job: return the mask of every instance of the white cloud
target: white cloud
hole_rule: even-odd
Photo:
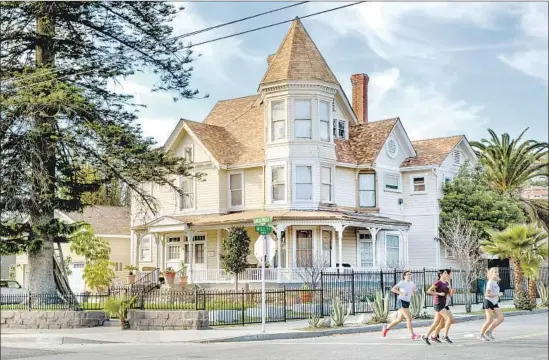
[[[501,54],[497,57],[507,65],[528,75],[542,80],[547,84],[548,76],[549,55],[547,50],[548,40],[548,20],[547,5],[544,3],[524,3],[523,7],[519,13],[520,17],[519,26],[520,33],[519,38],[524,48],[511,53]]]

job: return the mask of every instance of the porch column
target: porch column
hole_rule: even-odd
[[[221,262],[220,255],[221,251],[222,233],[221,235],[222,230],[218,228],[217,233],[217,269],[221,269]]]
[[[194,283],[193,276],[194,253],[194,242],[193,244],[194,238],[194,231],[189,230],[185,232],[188,240],[189,246],[189,255],[188,253],[189,259],[189,276],[188,274],[189,283]]]
[[[282,273],[280,269],[281,268],[282,260],[282,240],[281,242],[282,235],[285,231],[287,227],[287,225],[283,224],[277,224],[276,226],[277,238],[277,281],[280,283],[282,280]]]
[[[367,229],[370,231],[372,238],[373,267],[376,267],[378,262],[377,261],[377,235],[380,229],[381,228],[377,228],[373,227]]]
[[[400,265],[404,268],[406,268],[408,264],[408,231],[399,229],[399,233],[401,234],[401,239],[402,239],[398,246],[402,248],[402,251],[399,252],[400,257],[399,262],[400,260]]]
[[[337,233],[338,241],[338,248],[339,268],[343,268],[343,258],[342,251],[343,247],[342,243],[343,233],[346,226],[341,225],[343,224],[338,224],[334,226],[334,227]]]
[[[141,241],[144,235],[142,233],[138,232],[134,234],[135,240],[133,239],[131,240],[135,242],[134,248],[134,252],[132,254],[132,261],[134,266],[139,267],[140,259]]]
[[[154,241],[155,239],[156,249],[156,267],[160,269],[161,268],[160,263],[160,247],[159,245],[160,241],[159,236],[157,233],[153,233]]]

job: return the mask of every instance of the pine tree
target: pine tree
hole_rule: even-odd
[[[4,254],[25,251],[29,254],[29,290],[34,293],[51,293],[56,291],[53,274],[53,242],[66,240],[75,229],[54,219],[54,210],[81,211],[86,204],[85,196],[114,181],[120,181],[151,213],[156,211],[156,203],[143,184],[149,182],[170,186],[181,193],[172,180],[174,176],[196,176],[184,159],[167,153],[150,138],[144,138],[136,120],[137,106],[129,95],[113,93],[107,85],[109,80],[117,79],[148,70],[160,79],[152,91],[172,91],[175,100],[195,98],[198,92],[189,88],[193,57],[188,49],[178,54],[185,46],[173,36],[170,23],[181,9],[162,2],[0,2],[0,64],[1,68],[0,121],[1,154],[0,159],[0,209],[2,213],[0,252]],[[93,169],[94,178],[81,177],[82,169]]]

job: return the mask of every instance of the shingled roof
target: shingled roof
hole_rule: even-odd
[[[130,235],[130,209],[127,207],[105,206],[92,206],[84,208],[82,212],[74,212],[66,213],[64,214],[74,221],[83,221],[89,223],[93,228],[95,234],[104,235]]]
[[[374,162],[394,127],[399,120],[398,118],[394,118],[377,121],[351,126],[349,130],[349,140],[336,140],[336,155],[339,162],[363,165],[364,164],[371,164]]]
[[[455,147],[464,137],[462,134],[457,136],[436,138],[412,141],[412,144],[417,153],[417,157],[406,159],[401,165],[401,167],[423,166],[436,165],[441,165],[446,158]]]
[[[260,84],[274,83],[273,82],[289,80],[319,80],[339,85],[339,83],[315,44],[303,26],[300,20],[296,18],[292,24],[277,52],[271,59],[267,70]]]

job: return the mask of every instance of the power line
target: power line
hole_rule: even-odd
[[[189,49],[193,47],[213,42],[245,34],[272,27],[291,22],[297,19],[303,19],[314,16],[345,8],[357,5],[367,1],[360,1],[354,3],[341,6],[310,14],[300,17],[296,17],[292,19],[283,21],[260,27],[241,32],[209,40],[190,45],[182,48],[185,49]]]
[[[77,75],[84,74],[96,71],[98,69],[90,69],[90,70],[78,72],[73,74],[70,74],[54,79],[42,81],[24,86],[16,87],[8,90],[11,91],[17,91],[44,83],[46,83],[50,81],[57,81],[61,79],[67,78],[71,76]]]
[[[213,26],[203,29],[180,35],[174,37],[171,39],[178,39],[198,34],[215,29],[247,20],[268,14],[283,10],[289,8],[301,5],[310,2],[308,1],[303,1],[298,3],[283,7],[275,9],[261,13],[246,17],[236,20],[221,24]]]

